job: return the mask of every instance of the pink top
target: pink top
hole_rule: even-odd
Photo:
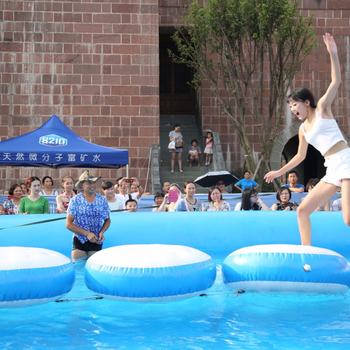
[[[323,155],[336,144],[341,141],[346,142],[341,132],[335,119],[325,119],[320,115],[316,108],[316,119],[312,128],[309,132],[305,132],[304,122],[300,127],[304,134],[306,141],[320,151],[321,154]]]
[[[213,146],[213,141],[211,141],[205,144],[207,145],[204,147],[208,148],[212,148]],[[209,139],[208,137],[206,140],[206,143]]]

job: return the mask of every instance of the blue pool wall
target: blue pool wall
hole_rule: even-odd
[[[203,251],[209,254],[219,253],[228,254],[237,249],[248,246],[264,244],[300,244],[300,238],[298,229],[296,212],[266,212],[243,211],[239,212],[192,212],[158,213],[141,212],[137,213],[111,213],[111,225],[105,236],[104,248],[127,244],[172,244],[189,246]],[[28,215],[2,216],[0,224],[0,246],[14,246],[35,247],[51,249],[70,257],[72,242],[72,233],[65,228],[65,220],[62,215],[56,214],[48,215]],[[312,238],[312,245],[333,250],[341,253],[350,250],[350,228],[344,224],[341,212],[316,212],[311,215],[313,233]],[[38,222],[61,217],[62,220],[17,227],[16,226]]]

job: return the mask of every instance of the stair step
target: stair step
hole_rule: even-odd
[[[178,183],[182,190],[184,182],[188,181],[192,181],[210,171],[210,167],[203,166],[205,158],[201,157],[202,166],[198,168],[196,164],[192,167],[188,167],[188,149],[191,140],[195,139],[198,141],[198,145],[203,149],[204,144],[204,140],[197,127],[195,117],[190,115],[185,116],[183,115],[179,116],[175,115],[160,115],[160,122],[159,132],[160,138],[160,157],[161,161],[160,166],[160,176],[161,182],[168,181]],[[178,164],[176,159],[175,163],[175,172],[170,174],[171,164],[171,158],[168,148],[170,131],[172,131],[175,124],[181,124],[181,132],[185,142],[185,146],[182,155],[182,165],[184,172],[180,173],[178,169]],[[197,193],[208,193],[208,189],[197,186]]]

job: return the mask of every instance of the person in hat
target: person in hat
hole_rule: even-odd
[[[87,256],[88,257],[92,255],[96,252],[102,249],[102,245],[105,238],[104,234],[110,226],[110,209],[106,198],[96,192],[96,182],[101,178],[93,176],[87,169],[79,178],[79,180],[76,184],[76,189],[82,192],[75,196],[70,201],[67,212],[66,228],[74,233],[73,242],[72,258],[73,262],[80,258]]]

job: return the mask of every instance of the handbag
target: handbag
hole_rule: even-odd
[[[178,138],[177,138],[175,142],[175,147],[178,148],[182,148],[184,147],[184,143],[182,139]]]
[[[175,149],[176,148],[175,145],[175,141],[171,141],[168,146],[168,149]]]

